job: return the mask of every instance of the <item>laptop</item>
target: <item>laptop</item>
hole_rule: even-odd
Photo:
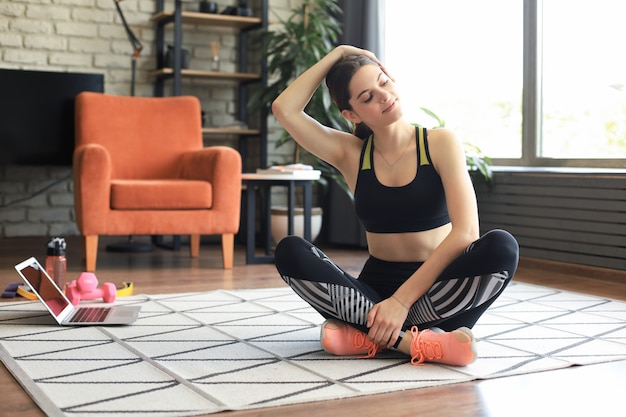
[[[15,268],[25,282],[29,285],[33,292],[59,324],[72,326],[81,325],[119,325],[130,324],[136,322],[141,306],[116,306],[112,305],[94,306],[74,306],[34,257],[31,257],[16,265]]]

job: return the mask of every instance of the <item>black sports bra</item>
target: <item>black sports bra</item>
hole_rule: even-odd
[[[373,135],[364,141],[354,196],[356,214],[360,221],[368,232],[381,233],[394,233],[417,232],[433,229],[446,224],[450,222],[443,186],[439,175],[433,166],[429,155],[426,128],[416,128],[418,168],[415,178],[409,184],[398,187],[389,187],[380,183],[375,175],[373,158],[374,148]]]

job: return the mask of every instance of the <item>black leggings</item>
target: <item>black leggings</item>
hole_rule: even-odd
[[[288,236],[279,242],[275,251],[275,263],[278,271],[286,283],[325,318],[341,320],[364,332],[368,331],[366,325],[367,315],[373,305],[389,297],[421,266],[422,262],[391,262],[369,257],[357,280],[335,264],[318,248],[300,237]],[[513,277],[518,264],[519,248],[516,239],[505,230],[492,230],[473,243],[443,271],[429,290],[411,306],[403,330],[416,326],[422,329],[436,327],[449,331],[465,326],[471,329],[480,317],[502,292]]]

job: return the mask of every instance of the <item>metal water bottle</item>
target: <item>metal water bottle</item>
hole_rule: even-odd
[[[47,256],[45,264],[46,271],[52,278],[60,289],[64,290],[66,283],[67,270],[66,249],[66,243],[63,237],[55,237],[48,242],[47,249]]]

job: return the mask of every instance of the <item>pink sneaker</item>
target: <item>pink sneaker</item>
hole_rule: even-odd
[[[384,349],[369,340],[366,334],[358,330],[347,324],[334,320],[326,320],[321,327],[321,334],[320,341],[325,351],[337,355],[345,355],[349,356],[356,355],[364,355],[359,358],[370,358],[375,356],[377,352]]]
[[[414,365],[419,365],[426,361],[458,366],[465,366],[475,361],[477,355],[474,337],[470,329],[463,327],[451,332],[435,331],[428,329],[419,332],[417,326],[412,326],[411,331],[413,338],[411,345],[411,363]]]

